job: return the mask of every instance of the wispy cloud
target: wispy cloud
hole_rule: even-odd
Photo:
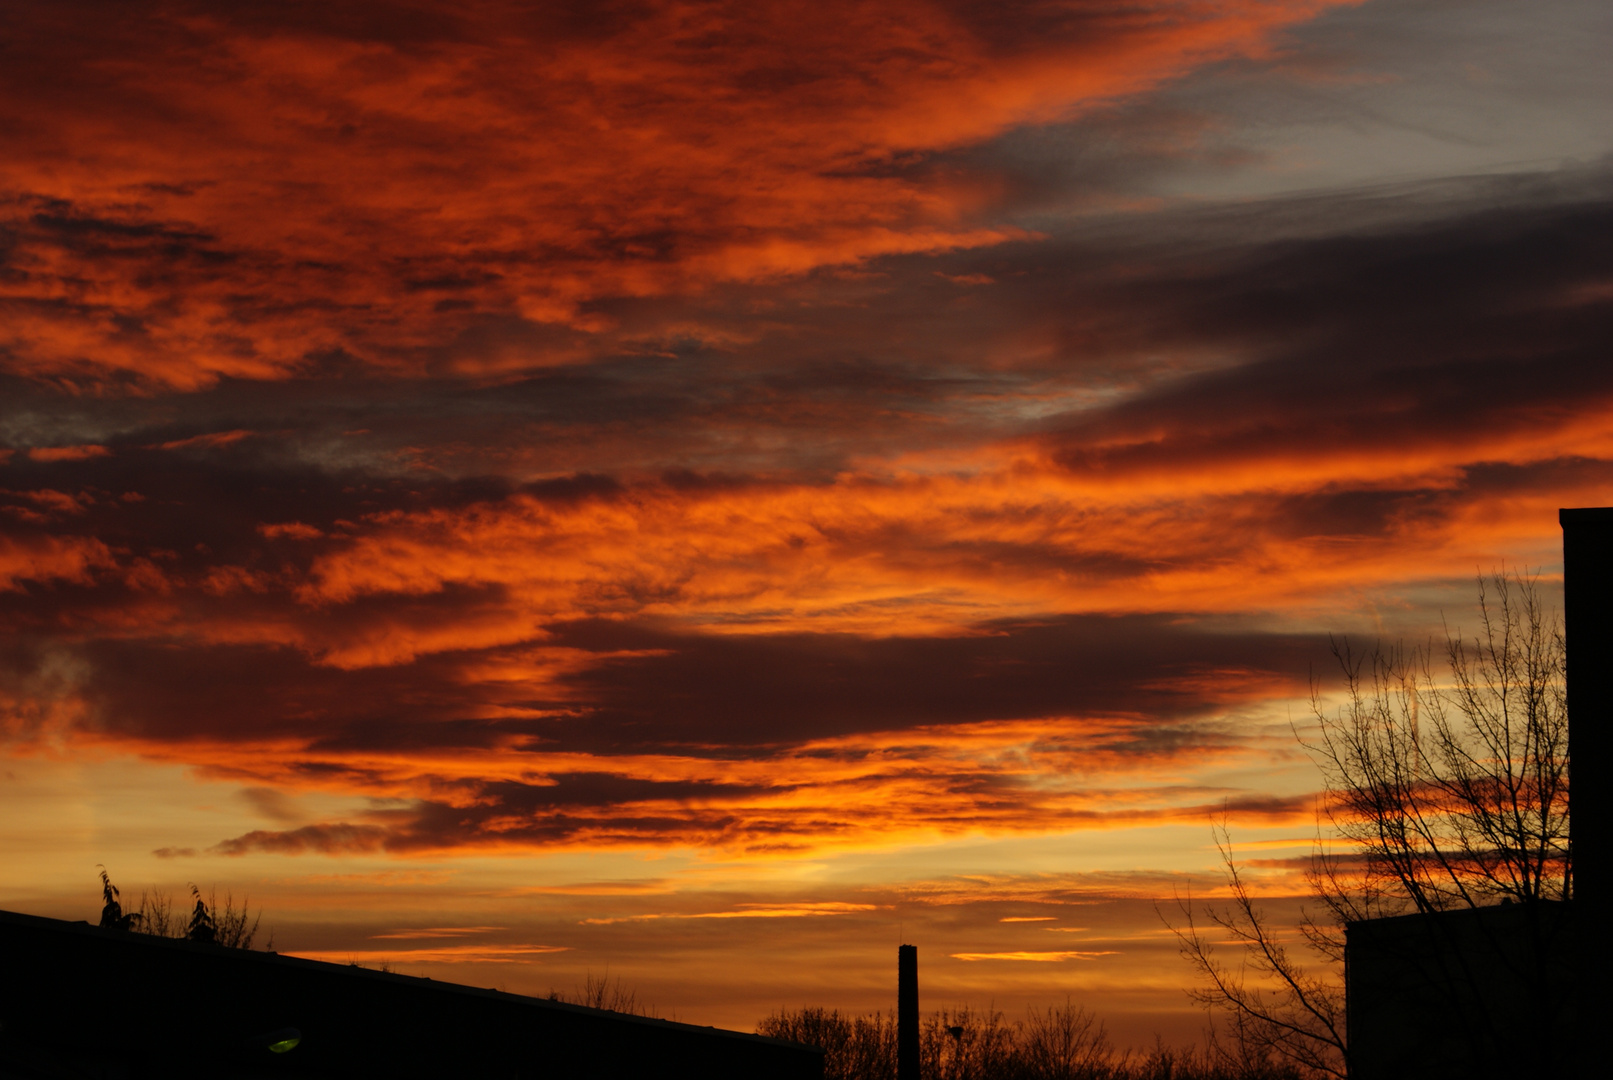
[[[333,963],[382,964],[497,963],[501,964],[531,962],[540,956],[568,951],[566,947],[522,944],[505,945],[473,945],[430,947],[411,949],[305,950],[287,954]]]
[[[380,934],[370,935],[371,940],[404,940],[438,938],[450,938],[502,931],[508,928],[497,926],[468,926],[456,927],[450,926],[397,931]]]
[[[953,959],[968,961],[1012,961],[1035,962],[1057,962],[1094,959],[1121,954],[1113,949],[1100,951],[1021,951],[978,953],[962,953],[950,954]]]
[[[591,918],[582,920],[583,925],[610,925],[618,923],[671,919],[727,919],[820,917],[876,910],[876,905],[856,903],[826,901],[784,905],[744,904],[733,910],[689,913],[651,913],[609,918]]]

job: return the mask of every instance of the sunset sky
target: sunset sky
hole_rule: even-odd
[[[777,1007],[891,1008],[898,942],[918,944],[924,1008],[1077,1002],[1098,1010],[1123,1042],[1196,1037],[1190,977],[1153,905],[1219,882],[1209,823],[1220,814],[1278,911],[1315,834],[1316,771],[1301,746],[1314,678],[1335,691],[1329,635],[1360,644],[1473,628],[1476,573],[1519,567],[1560,596],[1558,507],[1613,504],[1613,15],[1605,0],[1160,0],[580,3],[11,0],[0,42],[0,908],[94,921],[102,863],[124,891],[248,893],[282,951],[539,994],[609,973],[670,1017],[745,1029]]]

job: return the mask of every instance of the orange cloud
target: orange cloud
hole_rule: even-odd
[[[461,927],[438,927],[371,935],[371,940],[410,940],[424,938],[458,937],[484,933],[501,931],[508,928],[495,926],[463,926]]]
[[[1246,474],[1201,475],[1192,462],[1152,479],[1069,471],[1032,456],[993,460],[982,450],[976,470],[840,476],[832,484],[686,492],[648,484],[623,496],[558,505],[522,495],[459,509],[377,515],[349,542],[316,558],[297,594],[303,603],[325,610],[373,596],[425,596],[456,587],[497,588],[509,605],[449,634],[440,627],[375,625],[348,641],[321,643],[326,662],[344,667],[403,662],[426,651],[532,640],[551,621],[588,617],[665,616],[718,633],[817,630],[879,634],[956,632],[983,620],[1077,611],[1244,610],[1251,581],[1261,581],[1261,608],[1306,610],[1359,583],[1461,575],[1506,557],[1541,559],[1519,551],[1521,537],[1540,536],[1556,505],[1588,496],[1544,489],[1470,511],[1455,502],[1443,516],[1409,517],[1360,542],[1293,534],[1283,517],[1285,499],[1332,484],[1374,484],[1374,467],[1357,459],[1310,468],[1272,459]],[[1430,448],[1428,460],[1393,460],[1396,472],[1457,469],[1477,457],[1528,461],[1532,452],[1505,435],[1487,445]],[[1562,455],[1587,440],[1568,431],[1537,452]],[[1585,433],[1605,421],[1599,415],[1584,419]]]
[[[0,590],[20,588],[24,582],[66,582],[86,584],[94,580],[97,572],[116,566],[116,558],[104,543],[90,538],[45,536],[41,537],[0,537]]]
[[[381,964],[422,963],[530,963],[540,956],[568,951],[569,947],[520,944],[504,945],[471,945],[408,949],[302,950],[286,954],[334,963]]]
[[[584,925],[610,925],[623,922],[634,922],[667,919],[710,919],[795,918],[828,916],[875,910],[878,905],[837,901],[825,901],[783,905],[745,904],[734,910],[712,912],[643,914],[609,918],[591,918],[580,920]]]
[[[1049,952],[1021,951],[982,953],[958,953],[950,954],[953,959],[968,961],[1017,961],[1040,962],[1060,962],[1075,959],[1094,959],[1106,956],[1121,955],[1117,950],[1102,950],[1100,951],[1053,951]]]

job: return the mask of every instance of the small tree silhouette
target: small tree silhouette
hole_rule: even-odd
[[[198,887],[192,882],[189,887],[195,902],[191,919],[186,934],[187,939],[208,944],[216,943],[217,929],[214,916],[202,898]]]
[[[135,930],[141,921],[141,915],[137,913],[124,914],[120,901],[120,893],[116,886],[111,882],[104,866],[98,864],[103,888],[103,906],[99,926],[124,931]]]

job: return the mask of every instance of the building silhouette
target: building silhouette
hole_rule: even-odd
[[[796,1043],[342,965],[0,911],[0,1077],[138,1079],[158,1077],[238,1078],[277,1077],[662,1077],[822,1079],[823,1053]]]

